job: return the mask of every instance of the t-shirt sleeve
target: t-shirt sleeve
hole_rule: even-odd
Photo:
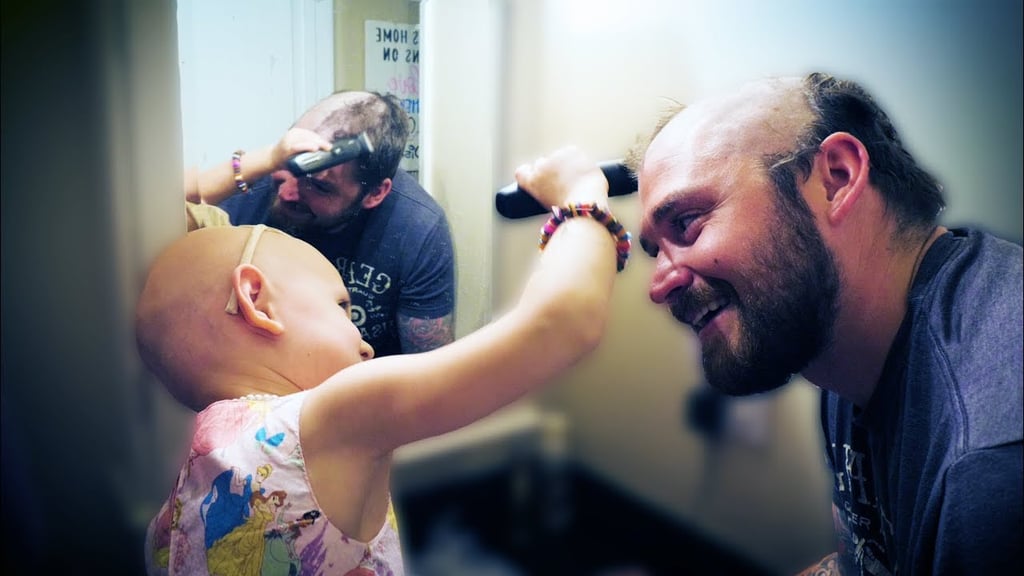
[[[936,541],[935,574],[1020,574],[1024,566],[1024,511],[1024,474],[1022,466],[1022,443],[1016,442],[997,447],[969,452],[949,468],[945,479],[944,496]]]
[[[398,315],[424,319],[444,317],[454,310],[455,270],[453,247],[449,227],[446,219],[442,216],[435,221],[429,232],[425,235],[418,251],[413,251],[405,264],[408,271],[405,275],[399,298]]]

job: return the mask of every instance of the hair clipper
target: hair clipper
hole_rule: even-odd
[[[322,171],[373,152],[373,146],[365,132],[361,132],[357,136],[340,139],[334,142],[329,150],[321,150],[313,152],[306,152],[295,155],[287,160],[286,165],[290,172],[297,177],[306,176]]]
[[[516,183],[512,183],[497,191],[495,198],[495,205],[499,214],[510,219],[518,219],[547,213],[549,207],[544,207],[525,191],[520,189]],[[599,167],[607,180],[609,185],[608,192],[609,197],[631,194],[637,191],[638,185],[636,176],[619,160],[612,160],[599,163]]]

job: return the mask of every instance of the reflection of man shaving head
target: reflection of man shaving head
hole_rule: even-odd
[[[246,152],[239,151],[213,168],[198,172],[188,198],[217,206],[229,215],[231,224],[263,224],[303,240],[318,249],[354,289],[352,308],[359,317],[357,326],[382,355],[428,350],[453,340],[454,258],[449,226],[443,208],[411,175],[400,169],[412,123],[404,108],[416,106],[416,100],[402,101],[393,96],[363,91],[336,92],[311,107],[274,144]],[[296,155],[352,151],[350,140],[362,136],[367,140],[357,154],[343,153],[339,163],[325,169],[295,170]],[[352,275],[357,270],[370,275],[365,280]],[[363,290],[366,281],[381,289]]]
[[[331,142],[365,132],[373,146],[373,151],[359,158],[316,174],[298,178],[283,169],[273,173],[273,181],[278,193],[271,208],[267,224],[299,235],[307,231],[337,231],[347,226],[364,212],[377,206],[388,194],[410,133],[411,123],[397,98],[372,92],[345,91],[333,94],[317,103],[296,122],[294,127],[312,131]]]

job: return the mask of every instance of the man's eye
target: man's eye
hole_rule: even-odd
[[[695,243],[701,231],[702,225],[702,213],[679,215],[671,220],[671,224],[673,231],[673,235],[677,238],[679,242],[685,245],[689,245]]]
[[[672,221],[672,225],[675,230],[680,233],[685,233],[689,226],[697,219],[697,215],[693,214],[689,214],[685,215],[676,216]]]
[[[306,179],[313,189],[317,194],[326,196],[330,195],[334,192],[327,184],[320,180],[311,177]]]

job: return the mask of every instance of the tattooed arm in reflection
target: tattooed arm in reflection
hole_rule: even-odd
[[[453,314],[449,314],[443,317],[428,319],[410,317],[399,314],[397,318],[398,328],[402,350],[404,354],[428,351],[450,343],[454,340]]]
[[[856,549],[852,545],[852,536],[847,525],[834,502],[832,508],[832,513],[838,544],[839,551],[831,553],[813,565],[800,572],[797,576],[816,576],[853,575],[861,573],[856,568],[854,555],[851,553]]]
[[[834,552],[821,560],[821,561],[799,573],[797,576],[829,576],[842,574],[838,568],[837,555],[839,554]]]

